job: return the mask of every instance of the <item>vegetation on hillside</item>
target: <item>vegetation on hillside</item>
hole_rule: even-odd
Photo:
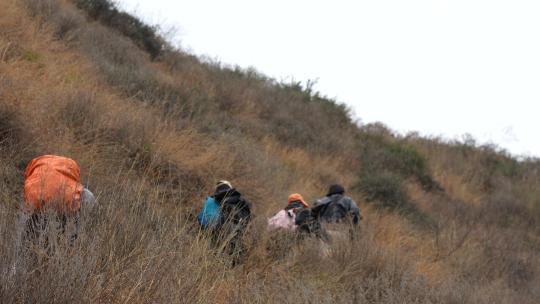
[[[428,303],[535,303],[540,296],[540,162],[536,159],[517,160],[494,147],[479,146],[472,141],[450,142],[440,139],[397,135],[380,124],[358,126],[345,106],[314,91],[312,83],[280,83],[257,72],[206,61],[169,46],[154,28],[117,9],[109,0],[0,0],[0,255],[0,303],[58,302],[213,303],[293,302]],[[23,251],[20,240],[23,174],[26,164],[35,156],[49,153],[70,156],[81,164],[84,183],[98,196],[99,207],[81,217],[79,238],[72,247],[62,236],[46,251]],[[336,240],[323,255],[320,242],[309,239],[298,241],[265,232],[266,217],[283,207],[290,192],[301,192],[310,202],[324,194],[328,184],[342,182],[359,203],[364,215],[359,236],[350,242]],[[253,203],[256,216],[245,239],[248,249],[244,264],[233,268],[229,257],[211,248],[205,236],[199,232],[194,217],[216,180],[227,178]]]

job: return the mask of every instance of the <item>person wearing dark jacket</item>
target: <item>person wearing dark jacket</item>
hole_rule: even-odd
[[[328,239],[327,235],[322,226],[319,219],[313,214],[313,210],[310,208],[305,208],[298,212],[295,219],[295,225],[298,227],[297,230],[302,237],[307,236],[314,236],[321,239],[326,240]]]
[[[235,225],[247,225],[251,219],[251,207],[249,202],[242,197],[241,193],[236,190],[228,181],[221,181],[217,183],[216,190],[214,197],[220,206],[221,212],[225,223],[231,223]]]
[[[219,205],[222,218],[222,224],[215,229],[219,243],[228,254],[235,256],[235,265],[243,255],[245,250],[242,242],[242,238],[248,225],[251,220],[251,204],[242,196],[240,192],[233,188],[230,182],[223,180],[218,182],[213,196]]]
[[[332,223],[337,223],[342,222],[347,219],[351,219],[353,224],[357,225],[361,219],[360,210],[355,201],[351,198],[344,195],[345,189],[340,184],[335,184],[330,186],[326,196],[316,201],[312,210],[313,214],[323,222]]]

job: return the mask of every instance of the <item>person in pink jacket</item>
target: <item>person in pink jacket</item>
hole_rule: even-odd
[[[278,212],[272,217],[268,219],[268,230],[285,229],[285,230],[294,231],[297,229],[297,225],[295,224],[296,214],[302,210],[309,208],[309,204],[305,202],[305,201],[301,195],[297,193],[293,193],[288,198],[288,203],[286,207]]]

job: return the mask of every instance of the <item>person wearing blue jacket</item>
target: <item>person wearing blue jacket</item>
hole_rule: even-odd
[[[233,264],[236,264],[244,253],[245,249],[242,242],[242,238],[248,225],[251,220],[251,204],[244,198],[240,192],[235,189],[229,181],[221,180],[216,185],[214,194],[207,198],[198,217],[198,221],[202,228],[211,232],[213,243],[221,248],[229,254],[234,256]]]

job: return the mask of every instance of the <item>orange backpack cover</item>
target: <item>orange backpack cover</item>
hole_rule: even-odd
[[[45,208],[53,207],[58,211],[66,213],[76,213],[80,208],[80,200],[83,187],[80,183],[80,167],[74,160],[64,157],[52,155],[45,155],[34,159],[30,162],[25,171],[25,181],[24,188],[25,208],[28,211],[34,211],[41,210]]]

